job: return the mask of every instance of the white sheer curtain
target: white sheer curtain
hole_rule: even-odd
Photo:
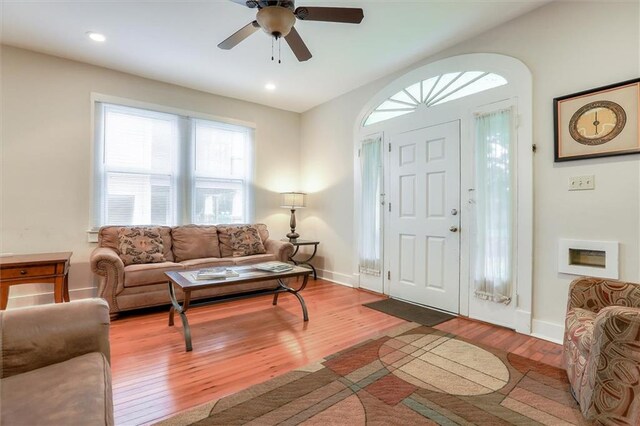
[[[361,172],[361,209],[359,229],[360,241],[359,269],[360,273],[377,276],[381,275],[381,249],[380,245],[381,219],[380,197],[382,182],[381,138],[377,137],[363,141],[360,154]]]
[[[511,108],[477,116],[475,121],[476,133],[476,200],[475,265],[474,271],[475,295],[480,298],[507,304],[511,302],[513,284],[514,208],[515,201],[514,166],[514,158],[512,122],[513,118]]]

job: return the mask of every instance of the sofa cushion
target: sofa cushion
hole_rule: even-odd
[[[105,226],[100,228],[98,235],[99,247],[105,247],[110,248],[119,253],[119,243],[118,232],[123,226]],[[172,245],[171,228],[167,226],[157,226],[153,228],[158,229],[163,241],[163,253],[166,260],[172,262],[175,260],[172,251]]]
[[[260,254],[234,258],[234,264],[239,266],[242,265],[249,265],[264,262],[273,261],[277,260],[276,255],[271,253],[266,254]]]
[[[231,239],[233,234],[243,227],[252,226],[257,230],[263,245],[269,235],[266,225],[262,224],[249,225],[245,224],[232,224],[228,225],[217,225],[221,256],[224,257],[233,257],[234,248]]]
[[[119,243],[119,255],[125,265],[153,263],[163,262],[166,260],[163,253],[163,242],[158,229],[151,227],[123,227],[118,231]]]
[[[160,263],[136,264],[124,267],[124,287],[130,287],[141,286],[164,282],[168,282],[168,279],[164,272],[175,270],[183,270],[184,268],[181,264],[172,262],[164,262]]]
[[[218,234],[216,226],[185,225],[172,228],[173,250],[176,262],[181,262],[187,260],[205,258],[217,258],[221,257],[218,239]]]
[[[264,254],[266,251],[257,229],[252,226],[239,227],[235,232],[232,232],[230,240],[233,251],[233,257],[239,257],[258,254]]]
[[[597,313],[585,309],[577,308],[573,308],[568,312],[566,317],[567,337],[575,344],[582,355],[586,357],[588,355],[593,343],[593,335],[594,323]]]
[[[193,259],[180,262],[186,269],[193,269],[209,267],[220,266],[231,266],[235,264],[232,259],[228,259],[213,257],[208,257],[210,258]]]
[[[266,225],[261,223],[258,223],[253,225],[258,231],[258,232],[263,243],[264,245],[265,241],[269,238],[269,232]]]
[[[3,426],[47,424],[52,425],[73,425],[77,424],[94,425],[113,425],[113,408],[110,369],[107,361],[102,353],[93,352],[60,363],[54,364],[0,380],[0,422]]]

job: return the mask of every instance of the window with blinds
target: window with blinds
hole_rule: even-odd
[[[184,223],[210,224],[251,222],[252,129],[193,117],[96,102],[96,140],[94,206],[94,226],[113,225],[174,225]]]

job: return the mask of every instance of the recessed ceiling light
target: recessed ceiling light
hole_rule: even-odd
[[[98,42],[102,42],[106,41],[106,37],[102,34],[90,31],[85,34],[92,40]]]
[[[276,89],[276,85],[273,83],[268,83],[265,85],[265,89],[269,91],[274,91]]]

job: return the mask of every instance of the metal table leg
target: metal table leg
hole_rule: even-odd
[[[277,281],[281,288],[288,292],[292,294],[297,298],[301,305],[303,313],[303,318],[305,322],[309,320],[307,308],[304,300],[299,293],[301,291],[306,287],[308,279],[308,275],[305,275],[301,287],[298,289],[294,289],[286,285],[281,278],[278,278]],[[274,297],[274,306],[277,302],[277,292]]]
[[[317,280],[317,272],[315,268],[312,264],[309,263],[315,256],[317,252],[318,244],[314,244],[314,248],[313,252],[307,259],[303,260],[295,260],[294,257],[298,252],[300,246],[296,246],[295,249],[294,253],[291,255],[290,259],[296,266],[301,265],[307,266],[307,267],[311,268],[313,272],[314,280]]]
[[[169,292],[172,305],[169,312],[169,326],[174,326],[174,313],[177,312],[180,316],[182,322],[186,349],[187,352],[192,351],[192,343],[190,327],[186,316],[186,312],[189,306],[190,298],[190,290],[184,290],[184,298],[182,306],[179,303],[176,297],[175,290],[172,282],[169,280]]]

